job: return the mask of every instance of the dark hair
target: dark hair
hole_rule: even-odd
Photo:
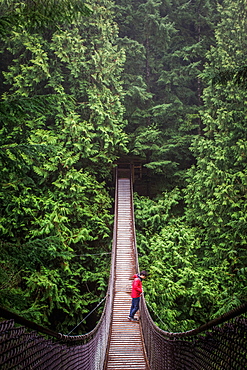
[[[144,270],[140,272],[140,275],[146,276],[147,278],[148,275],[146,271]]]

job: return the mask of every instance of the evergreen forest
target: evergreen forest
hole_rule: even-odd
[[[105,297],[110,267],[114,196],[114,169],[117,161],[133,159],[143,165],[143,177],[138,180],[134,197],[137,238],[140,268],[148,271],[149,276],[144,285],[146,301],[154,320],[161,329],[175,332],[190,330],[232,309],[246,301],[247,255],[247,65],[247,6],[244,0],[88,0],[0,0],[0,172],[0,305],[43,326],[67,334]],[[72,334],[86,333],[94,327],[102,311],[101,307]]]

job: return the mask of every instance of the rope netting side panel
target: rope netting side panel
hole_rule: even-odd
[[[227,319],[225,317],[218,319],[218,325],[216,319],[211,325],[205,324],[206,328],[201,327],[188,332],[178,333],[171,333],[163,331],[155,325],[150,316],[144,300],[141,301],[141,319],[146,350],[149,361],[150,367],[153,370],[167,369],[168,370],[196,370],[200,369],[215,370],[243,370],[247,368],[247,320],[246,316],[242,314],[239,316]],[[247,305],[242,305],[239,311],[247,311]],[[238,309],[234,312],[230,312],[230,317],[238,314]]]
[[[14,320],[4,321],[0,323],[0,370],[16,369],[23,370],[35,369],[39,370],[48,369],[62,369],[66,370],[70,369],[97,370],[103,369],[106,348],[108,341],[109,324],[103,319],[97,333],[86,343],[82,343],[87,340],[81,336],[69,337],[61,335],[61,341],[49,340],[33,331],[29,333],[26,327],[14,327]]]

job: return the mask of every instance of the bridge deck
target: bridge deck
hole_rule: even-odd
[[[116,262],[115,295],[114,295],[112,327],[110,337],[110,342],[106,366],[105,370],[122,370],[126,369],[141,370],[147,370],[148,368],[145,355],[140,324],[138,323],[129,322],[128,317],[131,304],[131,299],[130,294],[132,281],[130,279],[135,272],[135,261],[133,245],[133,224],[131,206],[131,195],[130,180],[127,178],[120,178],[118,182],[117,241]]]

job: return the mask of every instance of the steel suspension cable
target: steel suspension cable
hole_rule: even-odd
[[[84,322],[97,308],[105,301],[107,296],[105,296],[97,305],[97,306],[88,313],[85,318],[82,319],[79,324],[78,324],[67,334],[68,336],[78,327],[83,323],[81,322]]]

